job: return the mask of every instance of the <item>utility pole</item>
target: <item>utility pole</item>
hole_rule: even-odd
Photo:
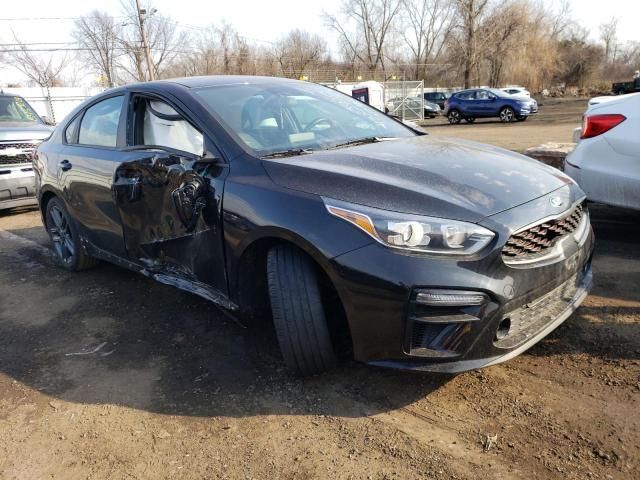
[[[145,53],[149,76],[149,80],[155,80],[155,72],[153,67],[153,63],[151,59],[151,55],[149,46],[148,41],[144,27],[144,15],[147,13],[145,9],[140,9],[140,1],[136,0],[137,15],[138,15],[140,33]]]

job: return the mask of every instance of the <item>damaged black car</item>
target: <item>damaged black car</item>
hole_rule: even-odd
[[[491,365],[514,357],[548,335],[578,307],[589,291],[594,240],[583,191],[563,173],[526,157],[493,147],[454,139],[439,139],[423,134],[350,97],[320,85],[284,79],[252,77],[195,77],[131,85],[106,91],[77,107],[39,147],[34,162],[39,203],[56,258],[65,269],[77,271],[108,261],[201,296],[229,310],[257,321],[273,322],[284,361],[295,373],[314,374],[334,367],[345,356],[374,365],[429,371],[456,372]]]

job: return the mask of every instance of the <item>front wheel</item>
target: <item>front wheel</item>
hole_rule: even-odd
[[[474,117],[466,117],[465,120],[467,123],[471,123],[475,122],[476,118]]]
[[[505,123],[509,123],[515,120],[515,113],[513,109],[510,107],[504,107],[500,110],[499,114],[500,120]]]
[[[453,110],[448,113],[448,120],[450,124],[458,124],[460,123],[462,118],[460,114],[457,110]]]
[[[528,117],[527,115],[520,115],[516,117],[517,120],[521,122],[526,121]]]
[[[78,271],[92,267],[97,263],[97,260],[87,254],[79,241],[79,236],[74,222],[63,203],[59,198],[53,198],[47,203],[45,218],[45,227],[49,235],[52,245],[52,249],[58,263],[64,268],[70,271]]]
[[[321,297],[315,265],[304,253],[291,246],[281,245],[273,247],[269,252],[267,259],[267,274],[272,313],[276,334],[285,363],[292,371],[301,375],[313,375],[334,368],[338,362],[333,347]]]

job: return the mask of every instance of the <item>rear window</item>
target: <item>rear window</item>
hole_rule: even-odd
[[[475,92],[471,91],[472,92],[462,92],[454,95],[455,98],[465,100],[470,100],[475,98]]]

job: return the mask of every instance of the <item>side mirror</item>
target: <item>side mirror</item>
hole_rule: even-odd
[[[55,124],[55,122],[48,116],[41,116],[41,120],[47,125],[54,126]]]
[[[215,165],[219,166],[224,165],[225,162],[219,157],[207,152],[205,155],[199,158],[195,161],[194,165],[207,166],[211,165]]]

